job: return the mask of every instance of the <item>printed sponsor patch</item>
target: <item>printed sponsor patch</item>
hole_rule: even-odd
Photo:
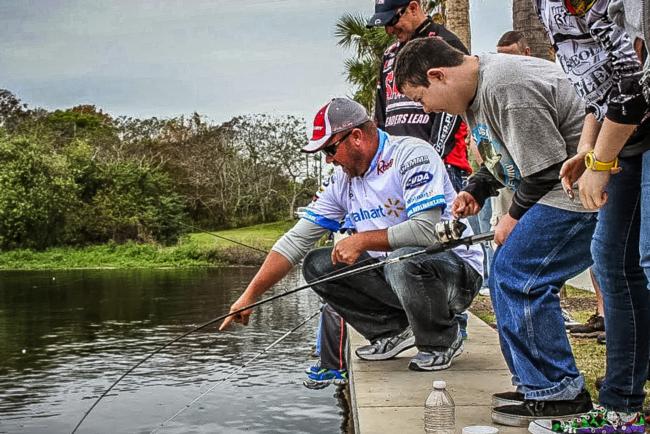
[[[429,183],[433,179],[433,175],[429,172],[420,171],[414,174],[407,180],[406,184],[405,189],[411,189],[416,188]]]
[[[378,174],[382,174],[387,170],[391,168],[393,164],[393,159],[388,160],[390,161],[380,160],[378,161],[377,168],[377,172]]]
[[[408,171],[416,167],[430,163],[429,158],[426,156],[419,156],[404,163],[400,166],[400,170],[399,171],[401,175],[405,174]]]
[[[370,220],[383,217],[386,217],[386,215],[382,206],[383,205],[379,205],[375,208],[368,209],[360,208],[358,210],[350,212],[349,215],[353,222],[358,222],[366,220]]]

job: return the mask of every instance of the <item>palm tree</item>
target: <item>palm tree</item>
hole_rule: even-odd
[[[446,17],[445,25],[452,32],[456,34],[471,53],[471,34],[469,14],[469,0],[445,0],[444,16]]]
[[[353,98],[371,112],[374,106],[376,86],[378,79],[380,65],[384,52],[394,39],[386,33],[383,28],[366,28],[366,20],[362,15],[345,14],[336,23],[335,35],[338,39],[338,45],[355,52],[355,56],[345,60],[346,80],[355,86]]]
[[[555,57],[546,32],[539,19],[533,7],[532,0],[513,0],[513,8],[512,12],[513,20],[513,29],[522,32],[525,36],[529,44],[533,56],[542,58],[553,61]]]
[[[370,29],[366,28],[367,19],[361,15],[345,14],[336,23],[335,35],[338,39],[338,45],[354,51],[355,55],[345,61],[346,80],[354,86],[353,99],[363,105],[370,113],[373,109],[380,64],[385,50],[393,42],[393,38],[385,32],[384,28],[376,27]],[[457,34],[469,50],[470,45],[469,0],[421,0],[423,9],[438,23],[443,24],[447,21],[450,30]]]

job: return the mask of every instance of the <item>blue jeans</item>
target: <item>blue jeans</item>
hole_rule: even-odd
[[[641,189],[642,194],[641,199],[641,223],[640,252],[640,265],[644,270],[648,284],[648,290],[650,290],[650,151],[648,151],[643,154],[642,178]]]
[[[566,333],[560,307],[559,291],[565,281],[583,271],[591,265],[590,244],[596,221],[596,214],[572,212],[537,204],[528,210],[515,227],[505,243],[495,251],[490,278],[491,297],[496,316],[501,348],[518,391],[525,394],[525,399],[538,400],[560,400],[573,399],[584,389],[584,379],[578,371]]]
[[[478,224],[480,233],[490,232],[491,227],[490,221],[492,214],[492,198],[487,198],[481,210],[478,215]],[[484,242],[482,246],[484,253],[484,286],[487,287],[487,283],[489,276],[488,271],[491,265],[493,254],[494,253],[490,242]]]
[[[445,164],[446,170],[453,187],[458,194],[467,184],[467,180],[469,176],[468,172],[450,164]],[[456,319],[460,327],[460,332],[464,340],[467,339],[468,335],[467,331],[468,319],[468,315],[466,311],[456,315]],[[475,234],[479,232],[478,221],[476,216],[467,217],[471,227]],[[484,273],[486,273],[487,268],[484,266]],[[487,279],[486,275],[484,279]]]
[[[642,192],[642,166],[649,168],[650,157],[647,151],[643,157],[639,156],[619,159],[623,172],[611,177],[608,187],[608,202],[598,213],[598,224],[593,238],[592,251],[594,262],[594,273],[602,291],[604,301],[607,355],[607,366],[605,379],[599,394],[600,404],[615,411],[641,411],[644,396],[644,385],[647,377],[648,367],[650,331],[650,302],[646,276],[640,263],[644,264],[648,273],[648,233],[650,229],[648,211],[650,175],[647,169],[643,175],[645,185]],[[640,231],[642,224],[641,210],[643,206],[645,229]],[[639,245],[644,253],[642,260],[639,255]],[[644,239],[640,245],[640,233]]]
[[[453,166],[449,164],[445,164],[445,167],[450,180],[454,189],[457,193],[461,191],[466,185],[469,174],[468,172],[457,167]]]
[[[367,339],[371,341],[396,335],[410,325],[414,333],[416,345],[422,352],[449,348],[458,334],[458,323],[454,316],[468,307],[481,286],[482,276],[451,250],[434,254],[425,254],[341,279],[312,286],[313,290],[320,296],[348,323]],[[303,260],[303,274],[307,282],[312,282],[337,269],[342,268],[343,264],[332,265],[330,248],[319,248],[311,251]],[[390,253],[389,258],[420,250],[414,247],[404,247]],[[368,259],[368,254],[364,253],[358,260]]]

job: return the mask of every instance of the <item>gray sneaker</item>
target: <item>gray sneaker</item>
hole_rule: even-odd
[[[402,332],[392,337],[384,338],[378,340],[369,345],[363,346],[356,349],[355,353],[360,359],[373,361],[378,360],[387,360],[396,356],[402,352],[415,346],[415,339],[411,327],[409,326]]]
[[[459,333],[450,347],[446,350],[429,352],[420,351],[409,363],[409,369],[416,371],[432,371],[443,370],[449,368],[453,359],[461,355],[463,351],[463,340],[461,334]]]

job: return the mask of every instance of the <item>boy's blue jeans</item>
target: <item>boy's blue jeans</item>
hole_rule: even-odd
[[[515,227],[504,244],[495,251],[490,278],[491,297],[497,320],[497,324],[502,352],[519,392],[525,393],[525,399],[540,400],[573,400],[584,388],[584,379],[577,369],[564,326],[559,299],[559,291],[565,281],[583,271],[591,265],[590,245],[596,222],[596,214],[572,212],[537,204],[528,210]]]
[[[607,355],[607,366],[605,379],[599,394],[599,403],[609,409],[621,412],[633,412],[642,410],[644,395],[644,386],[648,371],[650,328],[650,304],[647,277],[650,269],[650,150],[642,156],[619,159],[622,172],[611,177],[607,187],[608,201],[598,214],[598,223],[592,245],[592,252],[594,260],[594,273],[601,288],[604,300]]]

